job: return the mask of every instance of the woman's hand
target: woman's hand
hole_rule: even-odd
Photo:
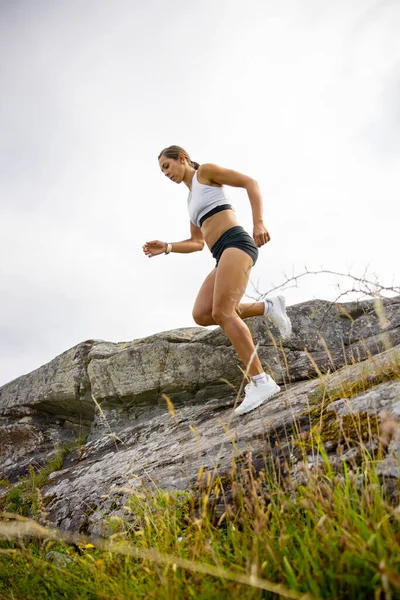
[[[167,248],[167,244],[168,243],[157,240],[153,240],[153,241],[146,242],[142,247],[144,252],[149,258],[165,253],[165,252]]]
[[[262,221],[254,225],[253,234],[253,238],[257,247],[260,247],[270,241],[270,236],[263,222]]]

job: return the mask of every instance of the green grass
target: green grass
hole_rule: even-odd
[[[11,487],[10,491],[0,500],[0,510],[15,513],[25,517],[30,516],[38,516],[39,512],[43,511],[42,500],[40,490],[47,481],[50,474],[61,469],[63,465],[64,458],[70,451],[84,444],[86,438],[82,437],[73,442],[56,448],[54,455],[49,459],[47,463],[38,469],[31,465],[29,467],[29,474],[26,478],[21,478],[18,484],[14,487],[6,480],[0,481],[0,487],[5,488]]]
[[[73,539],[66,534],[42,529],[28,531],[28,538],[2,540],[0,552],[0,597],[32,599],[75,598],[83,599],[104,598],[126,599],[131,598],[261,598],[291,597],[361,599],[373,598],[392,599],[400,597],[400,513],[396,505],[397,500],[385,498],[384,489],[376,474],[374,464],[365,453],[363,465],[355,472],[344,465],[340,473],[334,473],[327,461],[314,473],[307,472],[307,485],[287,484],[284,490],[268,472],[255,473],[251,465],[243,465],[223,487],[219,479],[212,488],[204,489],[200,498],[186,492],[142,491],[131,498],[126,507],[127,519],[108,519],[110,534],[106,540]],[[60,566],[45,555],[51,550],[65,555],[71,561]],[[209,499],[213,495],[225,499],[223,515],[216,513]],[[9,521],[0,524],[3,528],[15,525],[22,530],[26,523]],[[280,595],[274,586],[283,586]]]

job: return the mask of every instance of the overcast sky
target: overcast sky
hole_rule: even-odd
[[[264,293],[304,267],[362,274],[366,268],[385,285],[399,284],[400,100],[400,2],[396,0],[205,0],[198,2],[169,0],[0,0],[0,385],[37,368],[81,341],[93,338],[117,342],[130,340],[168,329],[195,325],[190,314],[199,286],[215,264],[208,250],[190,255],[165,255],[148,260],[141,251],[143,242],[153,239],[176,241],[188,238],[187,187],[169,182],[160,172],[156,158],[162,148],[173,143],[185,147],[196,162],[214,162],[257,178],[263,192],[265,220],[272,241],[262,249],[247,294]],[[288,305],[315,298],[334,299],[337,293],[335,277],[306,277],[286,293]],[[244,189],[228,190],[242,225],[251,231],[251,209]]]

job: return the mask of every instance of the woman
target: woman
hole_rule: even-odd
[[[206,278],[197,296],[193,310],[193,317],[196,323],[203,326],[218,325],[223,329],[246,367],[251,382],[245,387],[245,400],[234,410],[239,415],[253,410],[269,398],[279,392],[280,388],[271,377],[264,373],[249,330],[243,319],[259,315],[268,316],[278,328],[283,339],[291,336],[291,323],[286,313],[284,298],[280,296],[263,301],[249,304],[239,303],[247,287],[251,269],[258,257],[258,249],[271,239],[263,222],[261,193],[257,182],[246,175],[211,164],[200,165],[192,160],[186,151],[178,146],[170,146],[162,151],[158,157],[160,169],[170,180],[177,184],[183,183],[189,188],[188,205],[190,220],[190,238],[184,241],[170,243],[154,240],[143,244],[144,253],[150,258],[165,253],[188,253],[202,250],[205,242],[216,260],[216,266]],[[254,229],[252,238],[238,223],[234,211],[228,202],[223,185],[246,188],[252,209]]]

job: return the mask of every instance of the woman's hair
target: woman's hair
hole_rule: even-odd
[[[190,166],[191,166],[197,170],[200,166],[198,162],[192,161],[189,155],[182,147],[175,145],[171,145],[161,151],[158,157],[158,161],[162,156],[176,160],[178,159],[180,153],[182,153],[185,157]]]

